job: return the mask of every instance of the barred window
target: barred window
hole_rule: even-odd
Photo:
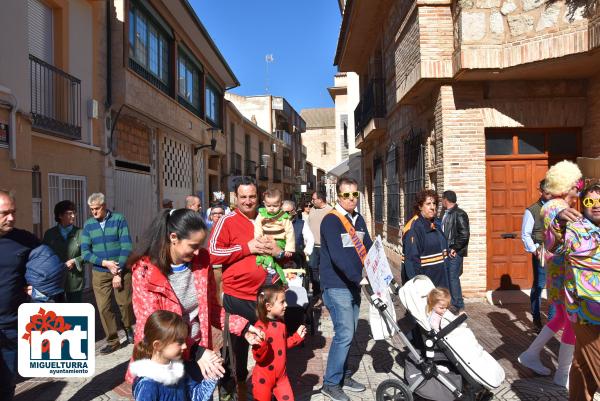
[[[411,134],[404,140],[404,158],[405,162],[404,179],[404,222],[408,221],[413,215],[412,209],[414,205],[417,193],[421,191],[424,187],[425,182],[424,147],[422,143],[422,139],[420,133],[411,130]]]
[[[386,171],[387,203],[387,222],[388,226],[399,227],[399,217],[400,212],[399,207],[399,189],[398,160],[399,162],[398,148],[393,145],[388,150],[386,162]]]
[[[381,159],[375,159],[374,162],[374,214],[376,222],[383,222],[383,163]]]

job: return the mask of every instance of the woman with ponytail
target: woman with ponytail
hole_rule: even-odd
[[[135,401],[205,401],[209,400],[216,386],[217,381],[212,379],[195,380],[187,374],[181,361],[183,354],[187,347],[186,342],[188,326],[179,315],[172,312],[160,310],[151,314],[144,325],[144,336],[142,340],[135,344],[130,370],[135,377],[132,390]]]
[[[160,212],[147,231],[139,248],[129,257],[128,264],[132,271],[132,300],[136,321],[134,341],[137,345],[144,338],[144,328],[147,320],[156,310],[166,310],[181,316],[188,327],[186,342],[187,348],[183,354],[184,361],[198,361],[185,365],[191,374],[199,369],[204,378],[217,379],[222,376],[224,370],[220,356],[213,350],[211,326],[223,330],[226,313],[216,300],[216,284],[212,270],[209,264],[209,254],[203,247],[207,234],[207,228],[200,214],[188,209],[165,209]],[[233,315],[229,319],[229,329],[233,334],[240,335],[245,332],[245,338],[253,345],[263,333],[249,324],[247,320],[239,316]],[[127,372],[126,380],[132,383],[131,371]]]

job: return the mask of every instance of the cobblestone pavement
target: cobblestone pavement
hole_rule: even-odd
[[[466,304],[468,323],[481,343],[501,364],[506,372],[506,382],[495,392],[495,400],[567,400],[567,392],[553,384],[551,377],[543,378],[535,376],[528,370],[519,366],[515,359],[534,338],[527,304],[513,304],[502,306],[494,306],[479,301]],[[96,359],[96,373],[93,378],[64,380],[34,379],[22,380],[17,387],[16,401],[93,400],[131,400],[131,388],[122,380],[132,349],[130,345],[108,356],[98,355]],[[402,350],[397,350],[384,341],[376,342],[370,339],[368,324],[368,303],[363,298],[357,337],[350,351],[350,366],[357,370],[353,377],[367,386],[366,392],[349,394],[353,401],[374,400],[377,387],[384,379],[402,377]],[[333,334],[333,327],[326,310],[323,309],[318,332],[313,336],[309,336],[303,346],[290,350],[288,354],[288,371],[297,401],[324,401],[328,399],[319,393],[327,361],[327,355]],[[557,339],[551,341],[544,354],[543,361],[549,367],[555,366],[559,343]],[[100,340],[96,345],[97,350],[105,344]],[[595,400],[600,400],[598,393]]]

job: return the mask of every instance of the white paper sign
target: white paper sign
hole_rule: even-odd
[[[370,283],[373,290],[374,294],[383,299],[386,293],[393,276],[386,256],[384,250],[381,237],[377,236],[366,257],[364,266]]]

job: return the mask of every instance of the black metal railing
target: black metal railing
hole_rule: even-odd
[[[231,164],[231,172],[230,170],[231,175],[237,176],[242,175],[242,158],[240,154],[234,153],[233,155],[232,153]]]
[[[415,203],[416,195],[425,187],[425,170],[424,147],[421,132],[413,130],[404,140],[404,222],[406,223],[413,215],[412,209]]]
[[[282,173],[281,169],[274,169],[273,172],[273,182],[278,183],[280,183],[282,179]]]
[[[382,118],[386,116],[385,95],[385,85],[383,79],[372,79],[368,84],[364,93],[362,94],[361,99],[354,112],[355,122],[355,132],[356,136],[360,135],[368,123],[374,118]]]
[[[256,177],[256,169],[257,163],[254,161],[250,160],[246,160],[245,163],[245,175],[248,176],[252,177]]]
[[[81,139],[81,84],[80,80],[34,56],[29,54],[30,63],[31,97],[31,106],[32,124],[34,128],[56,135],[72,139]]]
[[[266,181],[268,181],[268,167],[262,166],[259,169],[259,180]]]

